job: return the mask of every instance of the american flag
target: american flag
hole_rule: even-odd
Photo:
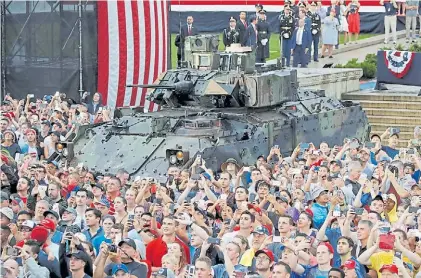
[[[123,1],[109,0],[97,2],[98,20],[98,90],[102,95],[103,99],[107,106],[112,107],[143,106],[146,111],[157,111],[160,107],[146,99],[147,89],[137,88],[138,87],[127,88],[126,85],[133,84],[152,84],[167,67],[168,23],[168,0],[145,0],[141,1],[127,0]]]

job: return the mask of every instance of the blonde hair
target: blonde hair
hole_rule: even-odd
[[[163,256],[161,260],[162,263],[164,260],[168,260],[169,262],[175,266],[178,266],[178,261],[176,257],[172,255],[168,254],[167,254]]]

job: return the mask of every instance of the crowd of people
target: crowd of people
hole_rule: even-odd
[[[348,278],[375,277],[421,277],[421,179],[421,127],[416,127],[406,149],[398,149],[400,130],[395,127],[387,129],[383,134],[372,134],[369,142],[361,142],[355,138],[345,138],[343,144],[330,146],[325,141],[316,146],[310,142],[301,142],[289,156],[283,156],[277,146],[271,148],[269,155],[256,157],[255,165],[245,165],[231,157],[213,171],[206,167],[206,159],[198,156],[189,168],[168,167],[167,183],[159,183],[154,177],[130,175],[124,168],[112,173],[100,173],[81,164],[75,166],[59,163],[52,159],[62,140],[71,139],[79,126],[110,120],[109,109],[102,106],[100,94],[84,95],[85,101],[77,106],[63,94],[58,94],[40,99],[30,96],[22,101],[8,97],[2,104],[1,133],[1,197],[0,201],[1,231],[1,276],[9,278],[36,277],[141,277],[233,277],[237,278],[326,277]]]
[[[358,0],[352,0],[348,3],[344,0],[331,0],[330,6],[323,6],[320,0],[312,2],[308,0],[301,1],[289,0],[285,4],[278,18],[278,29],[280,36],[280,49],[283,66],[290,66],[291,56],[293,56],[293,67],[301,66],[306,67],[312,61],[319,62],[319,44],[322,44],[321,58],[333,58],[333,49],[339,47],[339,33],[344,35],[343,44],[357,44],[360,31],[360,9],[361,5]],[[228,27],[223,30],[223,42],[226,48],[235,43],[250,47],[256,51],[256,63],[265,63],[269,55],[269,42],[271,35],[271,29],[267,21],[266,11],[261,4],[256,4],[256,13],[248,18],[245,10],[236,17],[230,17]],[[397,16],[405,16],[406,38],[406,43],[416,42],[417,32],[417,17],[421,18],[421,0],[380,0],[380,5],[385,7],[385,16],[384,20],[385,30],[385,44],[392,42],[395,46],[397,42]],[[187,24],[182,26],[175,42],[178,49],[178,64],[180,67],[184,59],[184,43],[186,37],[197,35],[199,31],[193,23],[193,16],[188,16]]]

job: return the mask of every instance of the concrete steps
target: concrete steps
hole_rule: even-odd
[[[393,110],[378,108],[364,108],[364,112],[365,111],[367,116],[392,116],[413,117],[420,117],[421,119],[421,108],[420,110],[400,109],[391,109]]]
[[[414,127],[421,124],[421,97],[412,94],[394,93],[388,93],[384,92],[378,93],[365,92],[363,93],[354,93],[343,95],[343,100],[350,100],[359,102],[365,111],[372,129],[372,134],[377,134],[381,135],[388,127],[396,127],[400,128],[399,148],[407,147],[408,141],[413,138],[413,133]]]

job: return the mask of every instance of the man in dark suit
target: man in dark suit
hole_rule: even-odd
[[[185,39],[186,37],[198,35],[199,33],[196,27],[192,25],[194,20],[192,16],[188,16],[187,19],[187,24],[183,26],[181,26],[180,33],[180,44],[179,42],[180,47],[179,47],[177,52],[178,64],[180,67],[180,62],[185,60],[184,45],[185,47]]]
[[[239,19],[237,22],[237,28],[240,34],[240,42],[242,46],[245,46],[246,44],[246,31],[248,27],[248,25],[246,17],[246,12],[242,11],[241,13],[240,11]]]
[[[305,28],[305,19],[299,19],[298,26],[294,31],[292,39],[292,46],[291,53],[293,56],[293,67],[298,67],[299,62],[302,68],[306,68],[308,61],[308,57],[307,53],[311,45],[312,41],[311,31]]]
[[[250,23],[247,28],[246,33],[246,46],[250,46],[253,49],[255,49],[257,45],[257,30],[256,26],[257,22],[257,18],[253,15],[250,19]]]

